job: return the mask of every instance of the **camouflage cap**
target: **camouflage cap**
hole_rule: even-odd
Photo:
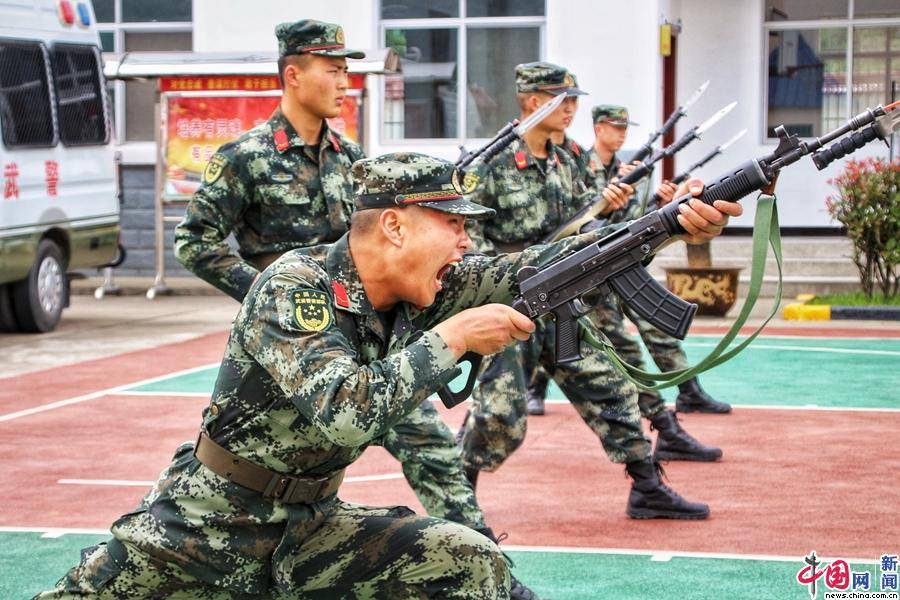
[[[545,92],[557,95],[563,92],[567,92],[569,96],[578,95],[585,95],[586,93],[578,88],[577,81],[572,73],[560,66],[545,62],[533,62],[518,65],[515,69],[516,81],[516,89],[518,93],[537,92]]]
[[[344,34],[341,26],[310,19],[306,19],[291,23],[283,23],[276,26],[275,32],[279,47],[279,56],[297,55],[306,53],[323,56],[342,57],[361,59],[365,57],[365,52],[344,48]]]
[[[605,122],[617,126],[639,125],[637,123],[629,120],[628,110],[625,106],[606,104],[601,104],[592,108],[592,116],[594,124]]]
[[[463,174],[453,163],[423,154],[408,152],[398,152],[358,161],[353,164],[352,171],[356,188],[355,206],[357,210],[407,206],[413,204],[468,217],[483,218],[494,215],[495,211],[465,199],[464,194],[473,192],[478,180],[474,173]]]

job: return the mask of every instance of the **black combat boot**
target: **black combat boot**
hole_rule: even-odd
[[[626,464],[626,470],[633,480],[626,511],[631,518],[638,519],[666,518],[688,520],[697,520],[706,519],[709,515],[709,508],[706,504],[689,502],[661,481],[661,475],[665,474],[658,462],[650,458]]]
[[[526,391],[527,409],[528,415],[540,416],[545,414],[545,399],[549,381],[548,376],[539,368],[533,375],[532,383],[528,387]]]
[[[522,583],[510,572],[510,600],[540,600],[539,596],[529,588]],[[500,542],[507,537],[504,532],[498,539],[494,534],[491,528],[485,527],[475,530],[494,542],[499,546]],[[510,566],[514,566],[513,562],[505,553],[503,554]]]
[[[685,413],[696,412],[722,414],[730,413],[732,409],[730,404],[715,400],[706,393],[700,385],[696,377],[685,381],[678,385],[679,391],[676,401],[676,411]]]
[[[720,459],[723,453],[720,448],[705,445],[686,432],[681,426],[675,412],[668,410],[664,410],[651,418],[651,430],[656,430],[658,434],[654,455],[657,460],[678,460],[712,462]]]

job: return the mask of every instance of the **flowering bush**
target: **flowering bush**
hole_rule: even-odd
[[[828,198],[826,205],[831,216],[846,227],[847,233],[853,244],[853,260],[859,271],[862,287],[867,297],[871,298],[876,286],[887,299],[900,294],[900,159],[890,162],[884,159],[869,158],[860,161],[850,160],[842,174],[829,182],[837,188],[838,196]]]

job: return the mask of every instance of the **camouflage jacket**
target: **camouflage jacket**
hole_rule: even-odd
[[[569,137],[565,136],[563,142],[560,146],[572,160],[578,168],[578,175],[588,187],[595,187],[595,175],[589,165],[589,160],[590,154],[586,149]]]
[[[488,254],[497,253],[497,244],[521,244],[530,245],[536,243],[594,198],[595,192],[579,178],[577,165],[571,157],[559,147],[548,142],[548,157],[545,169],[540,165],[522,140],[516,140],[487,164],[478,169],[479,183],[469,199],[498,211],[491,219],[468,222],[467,228],[476,250]]]
[[[349,235],[334,244],[289,251],[264,271],[246,297],[232,328],[209,407],[203,411],[203,429],[219,444],[242,457],[281,473],[310,476],[329,475],[353,463],[371,442],[382,435],[460,372],[453,353],[432,327],[464,309],[492,302],[510,302],[517,291],[515,274],[521,266],[546,264],[561,254],[597,241],[608,229],[569,238],[553,245],[533,247],[519,254],[495,256],[470,255],[447,273],[444,288],[432,305],[421,310],[402,303],[389,312],[376,312],[367,298],[349,249]],[[115,522],[112,533],[120,541],[131,543],[158,560],[173,561],[201,580],[250,594],[261,594],[272,579],[280,586],[289,586],[291,552],[327,518],[335,497],[310,505],[280,503],[219,477],[193,458],[190,446],[185,446],[138,509]]]
[[[606,217],[608,222],[615,223],[636,219],[641,216],[642,208],[644,207],[649,189],[650,178],[646,177],[635,184],[635,194],[630,197],[628,205],[612,213]],[[594,185],[598,195],[607,184],[610,178],[618,177],[618,171],[621,161],[615,154],[609,167],[604,166],[595,149],[591,148],[587,156],[588,171],[592,172]]]
[[[238,300],[243,298],[258,272],[257,267],[288,250],[334,241],[346,232],[353,207],[353,193],[350,169],[353,162],[365,156],[357,144],[324,126],[319,146],[307,146],[278,108],[269,120],[219,148],[204,172],[201,186],[188,205],[185,217],[175,230],[175,254],[186,267],[200,277]],[[232,231],[238,243],[239,255],[230,248],[225,240]]]

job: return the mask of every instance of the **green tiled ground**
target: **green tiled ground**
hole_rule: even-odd
[[[759,338],[734,359],[701,376],[705,388],[717,398],[736,404],[799,406],[814,404],[825,407],[900,408],[897,390],[900,386],[900,339],[867,339],[805,338],[799,339]],[[212,368],[130,389],[137,391],[178,392],[211,392],[217,371]],[[693,336],[684,344],[692,364],[705,357],[720,338],[709,336]],[[550,398],[562,400],[562,392],[554,384],[549,393]],[[675,392],[667,389],[663,394],[670,400],[674,400]],[[860,393],[860,382],[865,386],[865,394]]]
[[[801,600],[809,597],[806,589],[794,581],[795,574],[803,566],[799,556],[797,562],[695,558],[674,558],[665,562],[653,562],[649,556],[511,551],[516,574],[543,597],[559,600],[579,600],[596,598],[674,600],[707,600],[736,599]],[[38,533],[0,533],[0,598],[13,600],[28,598],[45,588],[50,587],[78,560],[80,549],[100,542],[107,536],[67,535],[53,539],[42,539]],[[873,583],[876,575],[874,565],[861,565],[852,569],[870,571]]]

